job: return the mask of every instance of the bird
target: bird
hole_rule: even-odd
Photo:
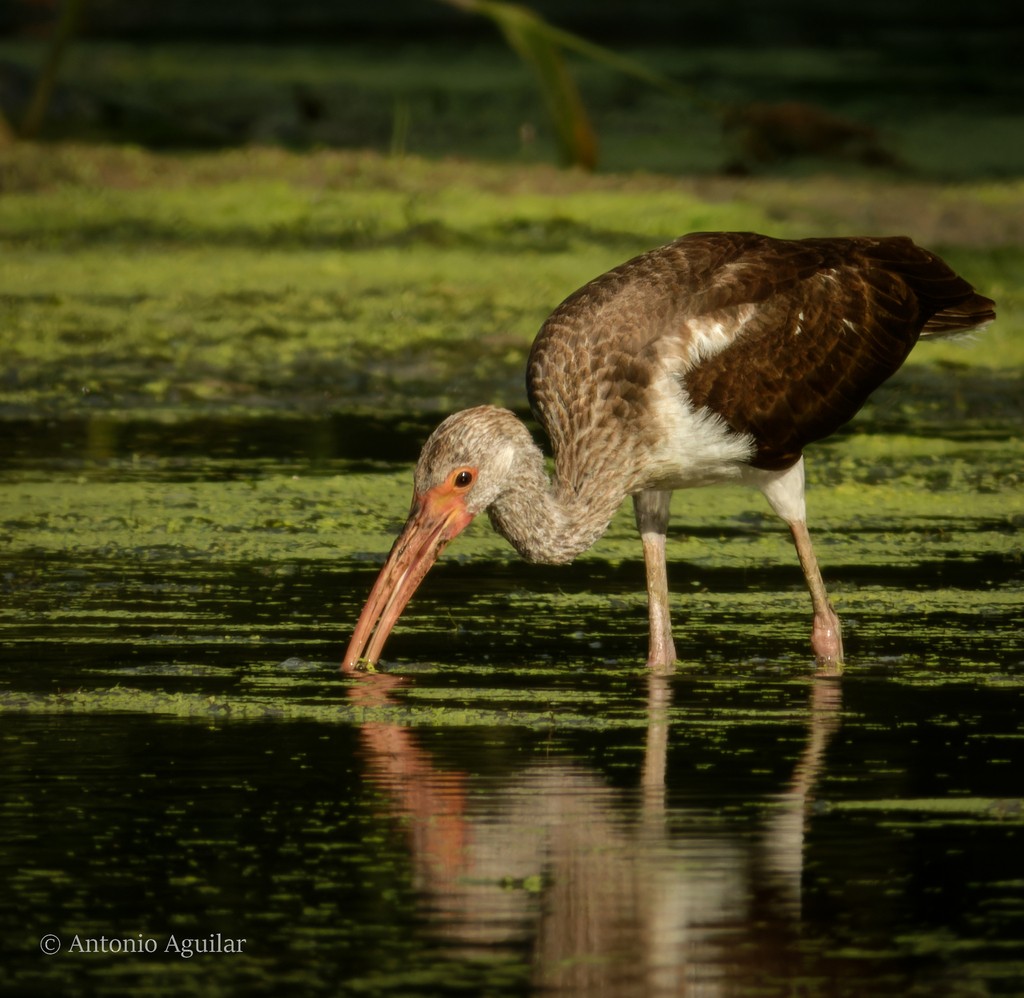
[[[647,667],[670,672],[676,663],[667,576],[666,537],[673,491],[730,482],[756,487],[788,526],[811,599],[811,647],[820,672],[840,673],[844,659],[841,624],[828,595],[807,527],[803,449],[847,424],[877,387],[897,371],[919,339],[938,338],[979,329],[995,319],[995,305],[933,253],[904,236],[847,236],[782,239],[750,232],[696,232],[641,254],[589,282],[564,300],[543,323],[528,355],[526,383],[530,409],[550,442],[553,474],[527,426],[509,409],[484,404],[449,415],[429,436],[415,465],[412,507],[361,612],[340,667],[347,673],[374,669],[397,619],[443,549],[481,512],[528,562],[567,563],[598,541],[625,498],[631,496],[645,564],[649,627]]]

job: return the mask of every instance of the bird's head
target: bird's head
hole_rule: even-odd
[[[414,474],[414,494],[410,513],[374,585],[358,621],[342,663],[342,671],[354,672],[362,665],[374,665],[379,659],[384,643],[415,590],[446,545],[500,497],[526,444],[533,445],[527,428],[509,411],[491,406],[481,406],[456,413],[442,422],[425,443]]]

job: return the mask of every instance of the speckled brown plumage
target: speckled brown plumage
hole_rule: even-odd
[[[635,258],[584,286],[564,301],[544,324],[530,354],[527,382],[531,404],[569,475],[579,478],[581,466],[604,470],[591,442],[598,435],[620,463],[626,447],[642,463],[658,426],[642,419],[654,373],[661,364],[678,377],[693,406],[716,412],[732,429],[754,437],[753,466],[768,469],[792,466],[808,443],[831,434],[855,414],[870,394],[899,368],[920,335],[936,335],[978,326],[994,318],[993,305],[935,256],[904,237],[779,240],[751,233],[696,233]],[[710,343],[694,331],[711,326],[720,330]]]

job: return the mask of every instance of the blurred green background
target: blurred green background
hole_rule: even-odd
[[[598,137],[601,169],[744,173],[829,167],[881,169],[940,179],[1018,176],[1024,163],[1024,72],[1020,69],[1024,19],[1017,5],[989,0],[825,5],[804,0],[605,3],[542,0],[530,6],[544,26],[570,32],[660,77],[661,87],[595,58],[565,50],[566,64]],[[370,149],[435,156],[456,155],[531,162],[558,158],[558,138],[537,83],[545,71],[501,38],[501,4],[467,12],[433,0],[406,0],[380,5],[277,0],[157,3],[116,0],[9,0],[0,13],[0,104],[15,130],[24,118],[62,19],[74,23],[40,132],[42,138],[125,141],[168,148],[206,148],[247,143]]]

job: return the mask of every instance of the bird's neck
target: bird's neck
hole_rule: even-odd
[[[508,485],[488,509],[494,528],[507,539],[527,561],[546,563],[567,563],[593,545],[605,531],[626,494],[603,481],[600,490],[588,490],[570,485],[556,473],[553,481],[547,474],[542,452],[531,443],[530,449],[519,454],[517,473],[511,477]]]

